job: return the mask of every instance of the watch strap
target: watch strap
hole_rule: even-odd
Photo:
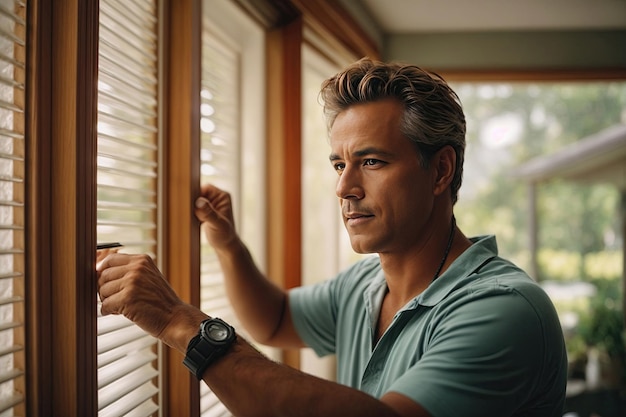
[[[199,380],[201,380],[205,370],[218,359],[225,354],[228,349],[232,346],[236,338],[234,331],[228,324],[224,323],[226,326],[230,327],[233,333],[233,338],[225,343],[215,343],[208,340],[202,336],[202,331],[203,323],[200,327],[199,333],[190,340],[183,363]]]

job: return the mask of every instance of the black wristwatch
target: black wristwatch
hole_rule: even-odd
[[[183,363],[198,379],[202,379],[205,370],[213,363],[228,351],[236,339],[236,334],[234,328],[219,318],[213,318],[202,321],[199,332],[189,343]]]

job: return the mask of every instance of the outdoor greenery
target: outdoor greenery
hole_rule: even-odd
[[[528,184],[512,175],[516,168],[534,157],[552,154],[566,146],[614,125],[626,123],[626,83],[599,82],[595,83],[478,84],[474,83],[453,85],[460,97],[466,113],[468,131],[464,183],[455,212],[461,228],[470,235],[496,234],[500,253],[530,271]],[[539,225],[538,276],[533,277],[541,282],[574,283],[590,283],[594,290],[589,293],[554,300],[564,325],[570,361],[584,356],[590,347],[600,348],[623,363],[626,350],[622,306],[623,293],[622,282],[624,236],[621,231],[620,190],[609,184],[580,184],[556,180],[540,184],[537,195]]]

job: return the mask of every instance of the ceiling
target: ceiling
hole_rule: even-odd
[[[383,33],[388,34],[397,34],[444,31],[448,32],[463,31],[494,31],[503,30],[512,31],[535,30],[585,30],[626,29],[626,0],[435,0],[351,0],[364,8]]]

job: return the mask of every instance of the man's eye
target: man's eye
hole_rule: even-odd
[[[381,163],[381,161],[376,159],[366,159],[365,161],[364,159],[363,165],[370,166],[374,166]]]
[[[344,170],[345,166],[345,164],[343,163],[335,163],[333,166],[336,172],[340,173]]]

